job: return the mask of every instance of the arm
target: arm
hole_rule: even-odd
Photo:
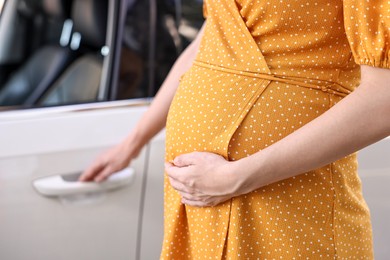
[[[78,180],[83,181],[87,181],[94,180],[99,182],[104,180],[113,173],[122,169],[127,166],[134,157],[136,157],[144,145],[161,130],[165,127],[166,120],[169,108],[177,88],[179,84],[179,80],[182,74],[190,68],[195,58],[198,51],[203,32],[204,24],[195,40],[190,44],[177,60],[171,70],[154,99],[146,113],[142,117],[136,126],[122,142],[110,150],[103,154],[87,169],[83,173]]]
[[[362,81],[360,86],[352,93],[319,117],[273,145],[253,155],[242,160],[236,164],[247,165],[248,170],[245,182],[241,183],[241,188],[250,190],[312,170],[326,165],[390,135],[390,70],[362,66]],[[327,140],[314,148],[313,144],[317,144],[319,140]]]
[[[174,165],[168,163],[166,167],[171,183],[182,195],[184,203],[196,206],[207,206],[217,204],[232,197],[250,192],[263,186],[321,167],[390,135],[390,70],[362,66],[362,81],[360,87],[326,112],[317,118],[278,142],[255,154],[234,162],[227,162],[221,157],[213,154],[195,153],[179,156],[174,161]],[[327,140],[319,145],[313,146],[319,140]],[[210,177],[213,181],[210,185]]]

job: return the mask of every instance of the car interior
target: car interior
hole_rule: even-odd
[[[50,88],[40,101],[41,105],[61,104],[65,104],[73,102],[86,102],[95,100],[98,94],[99,86],[102,72],[104,56],[108,55],[105,51],[105,44],[107,20],[107,1],[96,1],[91,0],[87,1],[75,1],[72,6],[71,17],[73,23],[74,31],[70,45],[71,51],[79,54],[77,59],[73,61],[70,65]]]
[[[108,6],[108,1],[79,0],[75,1],[59,0],[10,0],[5,3],[0,25],[0,106],[31,106],[37,104],[45,105],[75,103],[96,100],[101,76],[103,59],[108,53],[107,47],[105,49]],[[10,23],[14,26],[5,26]]]
[[[203,2],[199,0],[166,0],[162,1],[124,0],[6,0],[0,15],[0,110],[73,104],[154,96],[179,54],[194,38],[203,21],[199,8]]]

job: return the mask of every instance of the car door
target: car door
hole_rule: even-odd
[[[48,108],[44,102],[37,102],[32,105],[33,109],[22,109],[29,107],[22,104],[12,107],[5,107],[0,114],[0,227],[0,259],[135,259],[137,254],[140,217],[140,208],[143,191],[143,176],[146,159],[144,150],[120,179],[122,180],[107,181],[104,185],[82,184],[75,182],[76,175],[91,163],[97,155],[117,143],[124,138],[147,108],[149,103],[146,91],[137,96],[125,101],[107,102],[111,99],[108,94],[117,88],[115,82],[119,77],[119,55],[122,39],[120,33],[124,25],[120,9],[127,6],[127,1],[107,1],[105,45],[101,47],[107,51],[103,54],[96,46],[86,49],[94,43],[88,42],[83,46],[83,34],[77,31],[77,20],[81,17],[73,17],[73,38],[80,34],[82,50],[71,50],[72,46],[54,46],[62,50],[75,52],[75,63],[70,63],[43,94],[54,93],[61,88],[61,93],[73,93],[75,87],[85,88],[80,82],[88,82],[89,78],[75,75],[80,73],[76,65],[86,57],[96,58],[99,72],[98,84],[94,86],[98,93],[84,102],[70,99],[64,102],[61,95]],[[34,53],[13,59],[13,55],[9,55],[4,48],[12,46],[11,41],[1,45],[4,61],[12,59],[15,63],[2,63],[3,83],[16,75]],[[8,21],[22,21],[25,14],[25,2],[21,0],[7,0],[2,13],[2,27],[6,28]],[[28,21],[36,21],[42,13],[33,13],[39,9],[30,9]],[[25,30],[15,27],[11,36],[19,40]],[[85,1],[81,3],[96,9],[94,1]],[[26,53],[30,51],[29,46],[20,46]],[[142,76],[142,82],[150,82],[148,76]],[[139,84],[133,87],[141,90],[146,86]],[[72,5],[80,4],[79,0],[75,0]],[[141,61],[149,58],[141,55]],[[23,26],[28,26],[28,22],[23,21]],[[91,64],[84,62],[83,68]],[[43,42],[46,38],[36,39]],[[73,103],[74,105],[58,106]],[[28,4],[35,5],[32,0]]]
[[[48,197],[34,185],[38,181],[58,176],[65,186],[73,182],[64,180],[68,174],[79,173],[100,153],[121,140],[135,124],[147,106],[147,102],[135,101],[75,107],[58,110],[51,108],[42,110],[8,112],[0,115],[0,230],[0,259],[135,259],[137,246],[138,228],[140,221],[140,208],[143,189],[143,176],[145,168],[145,151],[129,166],[134,170],[134,176],[130,183],[114,191],[97,190],[79,194],[76,190],[57,196],[62,191],[55,191],[57,183],[47,187],[52,189],[53,196]]]
[[[181,7],[180,1],[119,1],[109,1],[108,9],[106,45],[101,47],[104,52],[98,94],[94,99],[81,102],[75,100],[51,99],[54,103],[39,102],[46,96],[67,85],[67,80],[72,63],[57,77],[61,84],[55,82],[33,103],[0,108],[0,155],[0,259],[158,259],[161,248],[163,228],[162,195],[163,183],[164,133],[159,134],[128,167],[127,171],[120,173],[100,187],[83,186],[76,182],[76,175],[84,169],[101,153],[121,141],[134,126],[146,109],[179,53],[195,36],[202,22],[201,1],[189,1]],[[3,38],[4,44],[0,43],[0,50],[4,58],[0,62],[1,83],[6,82],[28,59],[28,54],[16,58],[4,49],[12,46],[12,40]],[[7,9],[24,7],[24,0],[6,0],[2,14],[9,13]],[[195,7],[196,19],[189,24],[182,14],[182,7]],[[19,8],[6,20],[0,19],[0,35],[7,21],[24,18],[18,16]],[[16,39],[23,36],[16,28],[10,35]],[[85,55],[85,47],[76,56],[75,60]],[[82,88],[83,84],[77,83],[68,86]],[[186,33],[179,32],[184,25]],[[72,34],[76,31],[73,25]]]

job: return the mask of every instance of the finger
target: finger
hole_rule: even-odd
[[[164,165],[165,169],[172,167],[174,167],[174,164],[171,162],[165,162]]]
[[[198,201],[188,200],[184,198],[182,198],[181,202],[186,205],[196,207],[205,207],[212,206],[207,203],[202,201]]]
[[[187,169],[185,168],[181,168],[176,166],[171,163],[167,163],[169,162],[165,163],[165,170],[167,174],[170,178],[174,179],[182,183],[185,183],[186,178],[189,177],[187,173]]]
[[[84,171],[79,178],[79,181],[83,182],[88,181],[92,181],[96,175],[98,175],[100,171],[104,168],[105,164],[101,162],[97,162],[99,163],[96,163],[91,166]]]
[[[104,170],[98,175],[94,178],[94,181],[99,183],[103,181],[108,177],[114,172],[112,168],[108,166],[109,167],[104,168]]]
[[[191,153],[183,154],[176,157],[173,161],[174,165],[180,167],[184,167],[196,164],[198,161],[199,152],[193,152]]]
[[[176,191],[185,193],[190,194],[194,193],[195,191],[179,181],[169,177],[169,180],[171,185]]]
[[[207,201],[207,198],[198,194],[194,194],[183,192],[179,192],[182,198],[187,200],[190,201],[203,201],[203,202]]]

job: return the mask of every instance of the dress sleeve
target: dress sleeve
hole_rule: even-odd
[[[344,14],[344,24],[349,43],[356,63],[362,65],[366,65],[390,69],[390,1],[386,0],[343,0]]]

